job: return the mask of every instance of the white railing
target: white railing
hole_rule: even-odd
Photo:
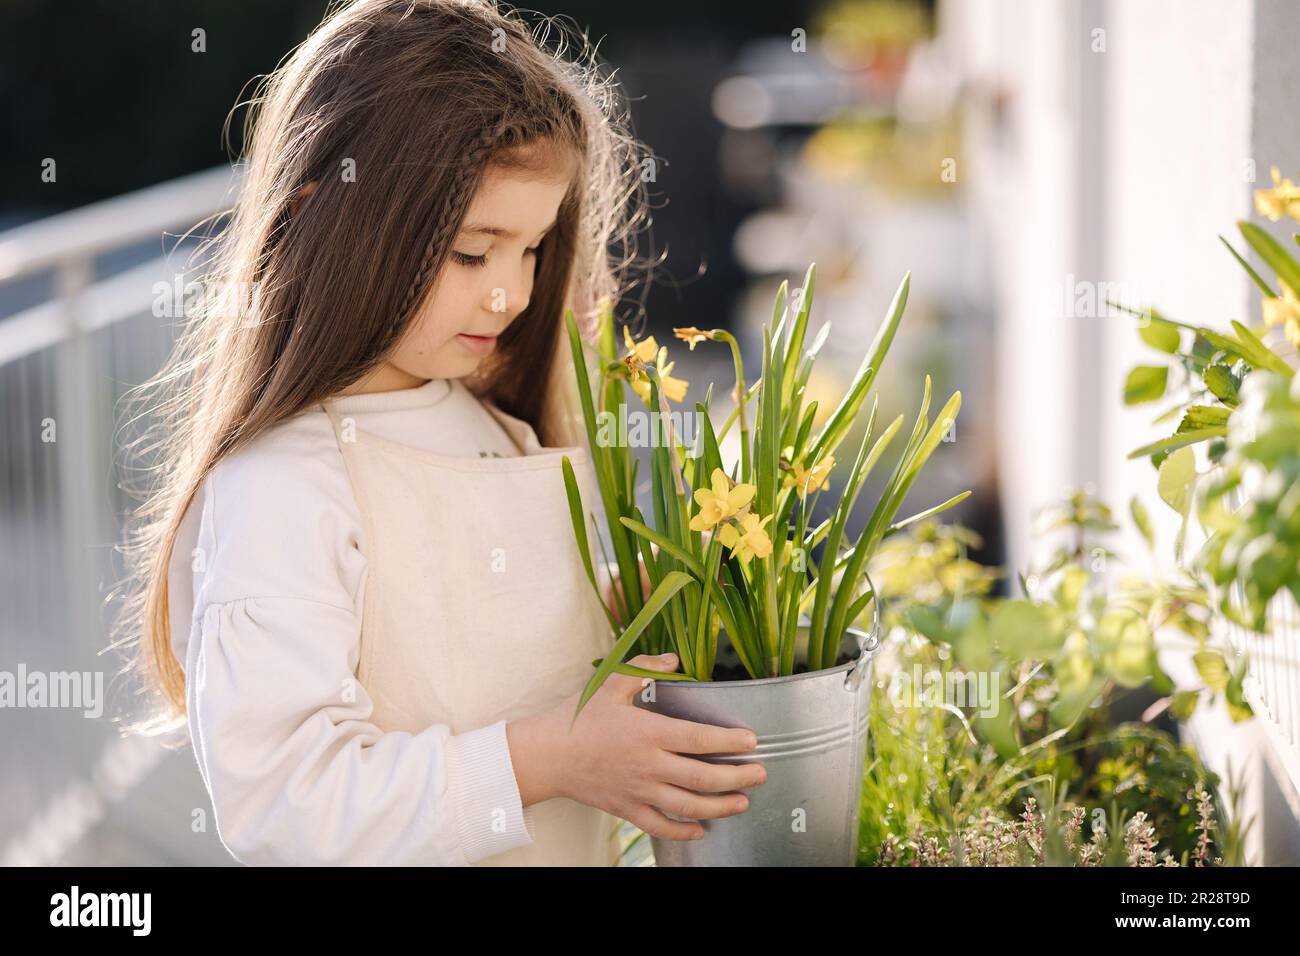
[[[1289,592],[1281,591],[1271,601],[1266,611],[1267,631],[1261,634],[1234,624],[1225,615],[1216,616],[1215,633],[1226,638],[1236,656],[1245,655],[1248,663],[1241,690],[1255,717],[1241,725],[1231,724],[1223,707],[1187,725],[1189,737],[1208,764],[1221,775],[1234,776],[1244,787],[1242,803],[1233,806],[1233,814],[1242,822],[1250,821],[1251,830],[1246,839],[1247,858],[1252,865],[1295,865],[1300,858],[1300,712],[1300,609]],[[1239,489],[1228,496],[1227,505],[1234,510],[1245,502]],[[1240,608],[1245,600],[1240,584],[1232,585],[1232,599]]]
[[[1277,594],[1267,609],[1268,633],[1260,634],[1233,626],[1228,630],[1236,652],[1248,654],[1248,669],[1243,685],[1243,695],[1251,706],[1272,751],[1271,760],[1275,767],[1287,776],[1296,792],[1300,793],[1300,609],[1288,591]]]
[[[176,271],[166,256],[95,283],[96,259],[147,240],[161,240],[168,230],[186,230],[230,204],[239,180],[236,170],[220,167],[0,233],[0,284],[50,271],[54,274],[54,299],[0,320],[0,373],[17,370],[24,380],[17,401],[32,397],[20,393],[48,385],[53,394],[52,406],[36,420],[12,422],[20,455],[37,436],[58,451],[55,472],[62,537],[63,579],[73,635],[96,638],[95,563],[87,547],[102,543],[111,530],[103,521],[104,439],[112,434],[113,420],[105,420],[104,392],[96,394],[98,358],[109,358],[108,380],[120,383],[117,352],[106,356],[92,351],[99,345],[123,345],[118,336],[92,341],[96,334],[133,318],[151,316],[155,283],[174,281]],[[48,353],[54,364],[34,376],[20,364]],[[1,478],[37,478],[35,474],[23,475],[39,456],[23,459],[17,477],[10,466]],[[0,494],[11,490],[0,483]]]
[[[47,274],[53,278],[49,300],[0,319],[0,609],[0,670],[103,672],[106,719],[86,720],[81,713],[54,709],[6,711],[0,743],[0,859],[54,863],[76,843],[76,834],[51,835],[41,810],[60,801],[65,790],[115,746],[112,691],[125,692],[115,679],[121,662],[105,652],[111,611],[104,602],[121,569],[115,555],[122,538],[121,521],[130,503],[120,490],[120,452],[114,445],[122,394],[157,371],[173,344],[178,319],[153,315],[157,283],[173,285],[186,269],[181,260],[194,243],[178,241],[198,224],[233,205],[241,178],[238,168],[222,166],[0,233],[0,304],[16,282],[36,283]],[[148,245],[157,245],[158,256],[102,278],[104,259],[148,255]],[[153,766],[149,761],[136,761],[141,776]],[[177,863],[198,861],[178,850]],[[87,830],[103,816],[87,816]]]

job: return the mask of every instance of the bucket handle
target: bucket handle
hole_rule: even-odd
[[[860,653],[852,668],[846,673],[844,686],[847,691],[856,692],[882,643],[881,638],[880,595],[865,568],[863,572],[872,594],[873,621],[870,632],[864,637],[858,639]]]

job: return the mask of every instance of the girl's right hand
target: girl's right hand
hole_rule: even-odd
[[[526,776],[537,800],[561,795],[626,819],[653,837],[683,841],[702,838],[705,830],[695,821],[736,815],[748,808],[748,797],[735,791],[761,784],[767,777],[762,764],[714,764],[689,756],[696,754],[737,753],[754,750],[758,742],[753,732],[672,718],[637,707],[633,700],[642,690],[646,680],[613,673],[587,703],[570,732],[568,727],[580,696],[576,693],[556,708],[536,716],[542,721],[519,739],[519,757],[514,759],[525,804],[532,802],[524,792]],[[640,655],[627,663],[643,668],[671,672],[678,665],[675,654],[658,656]],[[553,753],[549,768],[540,767],[530,759],[539,750]],[[536,751],[526,742],[534,731],[546,742]],[[513,753],[517,727],[528,718],[510,727]],[[668,818],[663,811],[689,819],[685,822]],[[536,769],[545,781],[537,786]]]

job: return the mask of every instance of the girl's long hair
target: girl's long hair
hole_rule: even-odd
[[[652,266],[636,254],[636,235],[649,222],[642,167],[648,155],[632,134],[624,98],[584,37],[550,17],[529,25],[517,12],[487,0],[357,0],[333,5],[315,31],[257,86],[245,124],[247,150],[241,191],[219,234],[205,244],[204,296],[189,317],[166,366],[129,397],[151,424],[127,453],[147,459],[148,482],[126,538],[126,596],[117,622],[118,644],[132,648],[132,663],[163,706],[135,730],[177,726],[185,714],[185,675],[171,648],[168,576],[179,526],[203,481],[217,463],[274,426],[354,383],[385,358],[432,291],[486,168],[538,173],[538,163],[572,154],[579,171],[537,256],[533,295],[470,384],[474,390],[534,427],[545,445],[582,443],[565,387],[571,384],[562,316],[571,307],[589,338],[603,297],[617,304],[633,270]],[[306,203],[294,205],[309,181],[318,184]]]

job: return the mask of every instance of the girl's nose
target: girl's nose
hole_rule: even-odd
[[[531,289],[531,276],[521,276],[503,285],[498,285],[488,290],[487,305],[488,310],[512,319],[526,309],[530,301]]]

